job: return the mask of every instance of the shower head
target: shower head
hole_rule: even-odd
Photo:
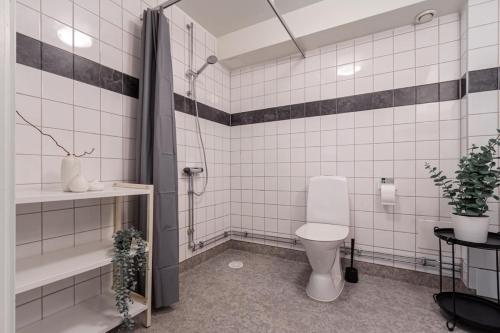
[[[207,58],[206,62],[209,64],[213,64],[217,63],[218,59],[215,55],[211,55]]]
[[[206,60],[206,61],[202,66],[196,73],[196,75],[200,75],[205,69],[208,65],[210,65],[215,64],[218,60],[216,56],[214,55],[210,55]]]

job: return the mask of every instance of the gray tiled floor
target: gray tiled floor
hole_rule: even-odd
[[[361,275],[359,284],[347,284],[339,299],[331,303],[322,303],[313,301],[306,296],[304,290],[310,270],[307,264],[230,249],[181,275],[181,301],[174,308],[154,313],[152,327],[148,329],[138,327],[136,332],[180,332],[184,333],[199,332],[237,333],[284,332],[312,332],[316,333],[339,332],[413,332],[417,333],[446,332],[445,322],[432,298],[433,289],[367,275]],[[245,265],[242,269],[232,270],[226,265],[232,260],[243,260]],[[464,332],[459,327],[454,332]]]

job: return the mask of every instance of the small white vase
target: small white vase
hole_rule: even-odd
[[[78,158],[73,155],[69,155],[62,159],[61,168],[61,177],[62,189],[67,192],[71,191],[69,187],[70,183],[76,176],[80,174],[81,170],[81,166],[79,158]]]
[[[460,240],[477,243],[484,243],[487,241],[488,233],[488,227],[490,219],[490,216],[476,217],[463,216],[452,214],[452,218],[454,226],[454,233],[456,238]]]
[[[80,174],[75,177],[72,180],[69,185],[70,191],[73,192],[85,192],[89,190],[89,182]]]

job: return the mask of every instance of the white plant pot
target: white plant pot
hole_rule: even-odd
[[[454,225],[454,233],[456,238],[460,240],[471,242],[480,243],[484,243],[487,241],[488,233],[488,228],[490,217],[486,216],[480,217],[475,217],[463,216],[452,214],[452,218]]]

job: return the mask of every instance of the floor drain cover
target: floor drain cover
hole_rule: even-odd
[[[234,269],[238,269],[243,267],[243,262],[241,261],[231,261],[228,265],[229,267]]]

